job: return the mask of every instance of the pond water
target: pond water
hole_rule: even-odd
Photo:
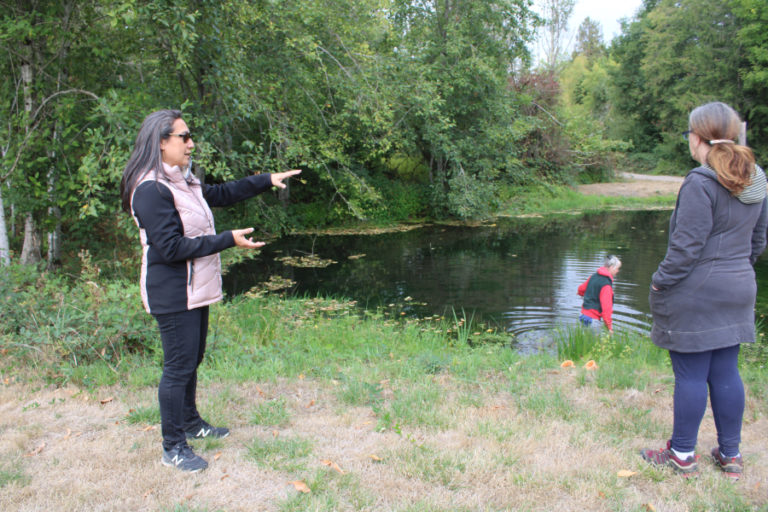
[[[648,291],[652,274],[665,254],[670,211],[663,211],[615,212],[522,219],[502,219],[477,227],[433,225],[408,231],[374,235],[288,236],[268,244],[256,258],[232,266],[224,278],[225,291],[231,296],[241,293],[275,275],[296,281],[289,291],[300,296],[330,296],[355,300],[364,308],[397,304],[408,315],[465,315],[522,337],[576,323],[582,303],[575,289],[600,266],[606,253],[617,254],[624,262],[614,286],[615,298],[614,329],[648,332],[651,322],[648,304]],[[309,254],[337,262],[323,268],[299,268],[285,264],[277,258],[288,256],[301,257]]]

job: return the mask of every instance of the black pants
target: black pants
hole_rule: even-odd
[[[195,400],[197,380],[197,369],[203,358],[205,350],[208,325],[209,308],[205,307],[176,313],[154,315],[159,325],[164,356],[163,373],[159,384],[158,395],[161,418],[163,445],[164,449],[168,450],[178,443],[185,440],[185,430],[195,428],[201,419],[197,409]]]

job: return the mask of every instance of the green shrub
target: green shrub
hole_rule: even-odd
[[[143,310],[137,283],[120,280],[99,280],[99,270],[91,261],[88,253],[81,253],[82,265],[81,274],[73,277],[39,270],[34,267],[15,265],[6,268],[5,279],[0,281],[0,347],[19,357],[50,365],[54,370],[63,363],[69,367],[100,360],[115,369],[124,353],[152,351],[156,344],[156,328],[151,317]]]

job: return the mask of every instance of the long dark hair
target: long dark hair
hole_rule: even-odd
[[[734,195],[741,193],[745,187],[751,183],[751,177],[755,170],[755,158],[750,148],[736,143],[741,125],[741,121],[736,111],[726,104],[721,102],[712,102],[698,107],[692,111],[689,117],[689,128],[708,143],[711,147],[707,157],[707,164],[716,172],[719,182]]]
[[[156,178],[159,173],[165,175],[162,163],[162,154],[160,148],[161,140],[167,139],[172,132],[172,124],[183,116],[180,110],[160,110],[150,114],[144,119],[137,136],[133,150],[127,163],[121,180],[120,191],[122,202],[122,209],[131,214],[131,198],[137,182],[149,171],[154,171]]]

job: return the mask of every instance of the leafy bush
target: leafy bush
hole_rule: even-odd
[[[153,350],[157,336],[151,316],[144,312],[136,283],[119,280],[98,282],[99,268],[92,264],[88,252],[82,252],[82,273],[75,277],[41,271],[33,267],[15,265],[6,268],[5,277],[0,283],[0,348],[20,358],[26,358],[58,367],[64,363],[75,366],[100,359],[114,369],[119,363],[124,353]]]

